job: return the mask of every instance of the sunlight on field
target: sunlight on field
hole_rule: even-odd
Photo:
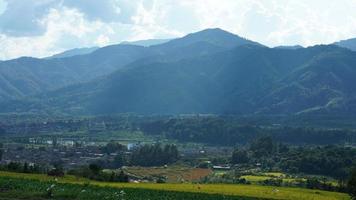
[[[279,172],[268,172],[266,173],[262,173],[266,176],[275,177],[283,177],[287,176],[283,173]]]
[[[305,189],[299,188],[277,187],[250,185],[238,185],[216,184],[208,184],[204,185],[196,184],[164,184],[142,183],[111,183],[90,181],[90,185],[105,186],[119,188],[137,188],[159,190],[183,192],[205,193],[212,194],[234,195],[239,196],[263,198],[276,199],[299,200],[346,200],[350,199],[347,194],[315,190]],[[5,172],[0,172],[0,176],[30,179],[34,179],[46,181],[52,180],[55,178],[44,175],[24,174]],[[71,176],[67,176],[63,178],[58,178],[58,182],[65,183],[81,184],[88,183],[89,180],[85,179],[81,179]]]
[[[251,175],[244,175],[246,176],[241,176],[241,178],[243,178],[250,182],[255,183],[256,183],[270,179],[276,178],[274,177],[276,176],[267,176]],[[286,183],[291,183],[299,181],[306,181],[306,179],[302,179],[288,178],[282,178],[283,182]]]

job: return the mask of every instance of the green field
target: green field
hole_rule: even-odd
[[[290,184],[301,182],[305,182],[308,180],[305,178],[291,178],[289,177],[285,174],[277,172],[272,172],[268,173],[264,173],[255,175],[245,175],[240,177],[245,179],[253,184],[258,184],[262,182],[263,181],[271,179],[281,179],[283,183],[292,183]],[[338,185],[337,181],[333,180],[329,180],[325,182],[332,184],[330,185],[336,186]]]
[[[299,188],[279,187],[275,187],[252,185],[212,184],[201,185],[197,184],[171,184],[135,183],[110,183],[90,181],[90,186],[97,188],[106,188],[115,191],[123,190],[134,191],[145,191],[157,196],[157,192],[162,195],[171,194],[180,195],[207,195],[206,198],[212,197],[215,195],[225,196],[225,199],[239,199],[247,197],[250,199],[265,199],[310,200],[310,199],[317,200],[332,200],[343,199],[347,200],[351,198],[347,194]],[[0,172],[0,177],[6,180],[9,179],[15,181],[25,182],[31,180],[37,180],[39,183],[48,184],[54,179],[45,175],[24,174],[4,172]],[[57,184],[64,184],[67,188],[66,184],[70,184],[74,189],[77,186],[81,186],[88,185],[89,180],[81,179],[71,176],[65,176],[67,177],[57,179]],[[25,192],[17,191],[26,187],[20,187],[16,189],[16,194],[27,194],[26,190]],[[216,196],[212,199],[221,199]],[[183,197],[178,197],[174,199],[181,199]],[[205,199],[202,196],[200,199]],[[190,199],[188,197],[183,199]],[[3,181],[2,184],[6,184]]]
[[[265,180],[274,179],[275,177],[276,176],[264,175],[245,175],[240,177],[243,178],[250,182],[255,184]],[[287,178],[283,178],[283,176],[279,176],[281,177],[280,179],[285,183],[293,183],[299,181],[304,182],[307,180],[305,179]]]

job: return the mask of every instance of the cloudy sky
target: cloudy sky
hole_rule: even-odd
[[[339,0],[335,1],[315,0],[0,0],[0,59],[9,59],[21,56],[43,57],[69,49],[79,47],[104,46],[127,40],[135,40],[155,38],[170,38],[182,36],[188,33],[211,27],[218,27],[270,46],[300,44],[306,46],[323,43],[327,43],[348,38],[356,37],[356,0]]]

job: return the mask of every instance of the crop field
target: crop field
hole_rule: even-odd
[[[244,175],[246,176],[241,176],[241,178],[245,178],[248,181],[252,183],[256,183],[267,180],[275,177],[267,176],[251,175]],[[305,179],[286,178],[282,178],[282,181],[285,183],[291,183],[300,182],[304,182],[307,180]]]
[[[284,182],[282,183],[290,183],[292,184],[305,182],[308,180],[305,178],[293,178],[289,177],[285,174],[276,172],[273,172],[269,173],[263,173],[255,175],[245,175],[240,177],[243,178],[252,183],[253,184],[257,184],[263,181],[270,179],[280,179]],[[329,180],[325,182],[332,184],[330,185],[337,186],[338,184],[338,182],[334,180]]]
[[[69,184],[72,186],[67,189],[89,185],[98,188],[106,188],[116,192],[123,190],[128,193],[127,191],[131,191],[134,193],[141,191],[152,192],[152,193],[157,192],[164,196],[170,194],[178,195],[181,194],[193,195],[203,194],[208,196],[207,199],[209,199],[211,195],[220,195],[220,197],[215,196],[215,199],[245,199],[243,198],[252,199],[273,199],[302,200],[349,200],[350,198],[347,194],[299,188],[279,187],[275,187],[252,185],[245,185],[211,184],[202,185],[196,184],[170,184],[172,183],[164,184],[142,183],[111,183],[90,181],[85,179],[78,179],[75,177],[67,176],[63,178],[58,178],[56,184]],[[53,183],[53,178],[43,175],[24,174],[4,172],[0,172],[1,180],[8,180],[13,181],[17,180],[19,184],[23,182],[24,184],[28,181],[36,180],[40,183],[44,183],[46,188],[52,180]],[[189,198],[172,198],[170,199],[191,199]],[[9,184],[2,182],[0,185],[9,185]],[[148,199],[161,199],[157,197],[158,198],[145,198]],[[20,187],[16,190],[20,190],[24,187]],[[194,199],[205,199],[203,197]],[[130,199],[140,199],[139,197]],[[32,184],[28,184],[30,188]],[[16,193],[21,194],[21,191]]]
[[[125,172],[131,175],[133,175],[142,179],[146,177],[165,177],[167,178],[167,182],[172,183],[174,183],[198,181],[204,177],[205,177],[212,173],[212,170],[208,169],[203,169],[195,168],[180,166],[171,166],[167,168],[163,167],[131,167],[125,168]]]
[[[268,173],[263,173],[263,175],[271,177],[279,178],[283,178],[286,177],[286,174],[279,172],[266,172]]]

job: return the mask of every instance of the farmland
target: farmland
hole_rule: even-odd
[[[104,193],[110,199],[117,199],[114,194],[123,190],[130,199],[160,199],[161,195],[171,199],[266,199],[349,199],[350,187],[351,170],[356,162],[356,150],[353,146],[331,145],[303,145],[283,143],[272,135],[257,137],[246,143],[238,143],[234,146],[230,145],[214,144],[208,141],[181,141],[177,138],[171,137],[164,132],[150,132],[151,120],[142,118],[136,123],[123,127],[118,123],[96,123],[83,121],[84,125],[73,125],[74,122],[49,124],[47,123],[31,124],[39,129],[38,134],[20,134],[15,131],[27,130],[27,124],[18,129],[16,125],[9,125],[5,127],[9,131],[6,136],[0,140],[0,170],[2,198],[13,199],[47,199],[44,188],[55,184],[54,199],[96,199],[96,194]],[[206,134],[204,129],[200,129],[200,122],[193,119],[184,119],[183,128],[176,127],[170,123],[166,126],[173,126],[172,130],[168,128],[167,133],[177,129],[187,132],[198,128],[198,132]],[[259,127],[250,128],[218,119],[212,123],[207,119],[200,119],[219,128],[226,126],[249,133]],[[261,125],[261,129],[268,131],[274,130],[281,131],[280,128],[266,128]],[[80,192],[84,187],[89,194],[84,198]],[[73,196],[61,191],[72,191],[67,188],[73,188]],[[197,133],[193,131],[191,135],[193,139]],[[61,177],[55,182],[53,176]],[[15,182],[15,187],[6,188]],[[57,129],[64,129],[62,134]],[[36,184],[38,188],[29,187]],[[18,183],[23,182],[25,186]],[[316,130],[311,131],[316,134]],[[194,126],[190,127],[191,122]]]
[[[1,198],[24,198],[28,199],[41,197],[45,199],[45,192],[47,188],[54,184],[56,189],[52,190],[55,198],[77,199],[95,199],[99,193],[102,197],[107,195],[108,199],[120,199],[120,196],[109,196],[114,194],[118,195],[120,191],[124,191],[127,195],[127,199],[159,199],[163,196],[168,197],[164,199],[224,199],[287,199],[291,200],[295,199],[302,200],[306,199],[323,200],[350,199],[348,195],[341,193],[323,191],[297,188],[250,185],[214,184],[173,184],[169,183],[165,184],[141,183],[113,183],[90,181],[82,178],[78,178],[71,176],[67,176],[57,179],[54,183],[54,178],[43,175],[24,174],[5,172],[0,172],[0,182]],[[85,194],[80,194],[84,190],[89,192]]]
[[[143,167],[128,167],[124,169],[125,172],[140,179],[144,179],[147,177],[164,177],[166,178],[166,182],[170,183],[185,182],[199,181],[202,178],[207,176],[212,173],[212,169],[205,169],[193,168],[181,166],[171,166],[169,167],[151,167],[147,168]]]
[[[254,184],[258,184],[264,181],[266,181],[272,179],[279,179],[285,184],[293,184],[304,183],[308,180],[305,178],[303,178],[289,177],[282,173],[262,173],[264,174],[252,175],[247,175],[241,176],[241,177]],[[334,186],[336,186],[338,185],[337,181],[333,180],[327,180],[329,181],[325,181],[325,182]]]

